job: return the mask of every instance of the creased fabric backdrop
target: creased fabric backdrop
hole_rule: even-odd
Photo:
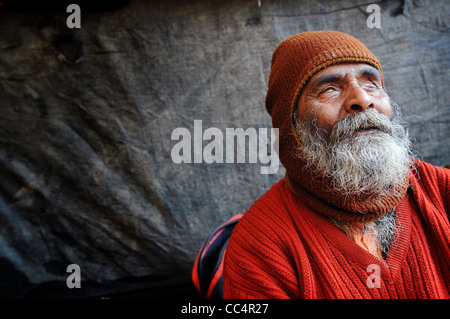
[[[261,163],[207,163],[174,164],[170,152],[177,142],[170,138],[175,128],[186,128],[193,134],[195,120],[202,120],[203,130],[214,126],[225,134],[226,128],[271,128],[271,121],[264,107],[271,56],[278,43],[289,36],[303,31],[332,29],[350,33],[366,44],[382,62],[387,90],[403,109],[418,157],[439,166],[450,162],[449,133],[450,114],[448,82],[450,61],[449,30],[450,7],[448,1],[383,1],[378,3],[381,9],[381,28],[369,29],[366,24],[368,5],[375,2],[351,1],[266,1],[153,1],[135,0],[119,9],[109,12],[84,12],[81,5],[81,29],[68,29],[66,25],[67,13],[0,12],[0,296],[19,297],[27,286],[67,278],[66,267],[74,263],[81,267],[82,280],[98,281],[153,275],[174,275],[189,272],[199,248],[212,229],[233,215],[244,212],[267,190],[285,174],[283,168],[271,175],[260,174]]]

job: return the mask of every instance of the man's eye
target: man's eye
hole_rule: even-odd
[[[369,82],[367,83],[363,86],[366,89],[373,90],[378,88],[378,87],[375,83]]]
[[[326,88],[320,92],[320,94],[324,93],[328,93],[332,92],[336,90],[334,87],[328,87]]]

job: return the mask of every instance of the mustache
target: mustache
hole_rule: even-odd
[[[380,113],[374,110],[370,110],[363,112],[358,112],[351,115],[347,115],[342,118],[334,125],[330,131],[328,136],[330,141],[338,141],[350,137],[354,136],[355,133],[363,131],[372,130],[377,130],[387,134],[392,135],[394,131],[394,126],[392,121],[387,116]]]

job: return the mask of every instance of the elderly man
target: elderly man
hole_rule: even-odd
[[[225,257],[223,278],[225,298],[450,298],[450,252],[449,195],[450,171],[412,158],[408,136],[397,105],[391,101],[384,88],[382,68],[376,57],[359,41],[350,35],[333,31],[299,33],[282,42],[274,52],[266,101],[266,107],[273,120],[273,127],[279,128],[279,155],[287,174],[255,203],[238,223],[230,239]]]

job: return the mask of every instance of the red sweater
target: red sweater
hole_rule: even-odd
[[[230,239],[225,258],[223,279],[225,298],[346,298],[450,298],[450,225],[449,221],[450,201],[450,170],[442,169],[423,162],[418,162],[417,172],[411,176],[411,186],[407,194],[397,207],[397,221],[399,230],[395,236],[386,259],[379,259],[366,251],[350,239],[327,218],[312,211],[294,197],[283,179],[276,184],[252,206],[237,225]]]

